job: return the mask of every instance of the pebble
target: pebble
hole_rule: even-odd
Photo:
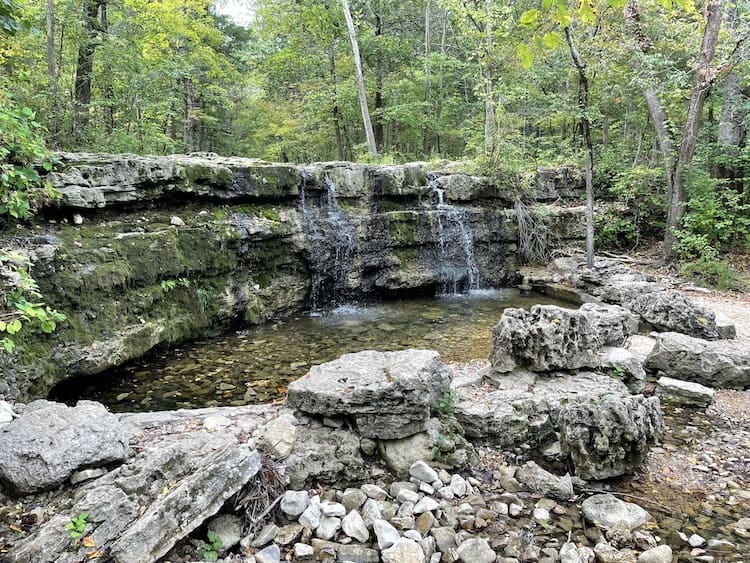
[[[687,540],[689,545],[694,548],[704,546],[702,545],[706,544],[706,539],[701,536],[697,534],[693,534]]]
[[[346,508],[343,504],[336,502],[325,502],[321,504],[322,512],[324,516],[333,517],[341,517],[345,516],[347,512]]]
[[[486,539],[482,538],[471,538],[461,542],[456,551],[459,558],[462,563],[493,563],[496,559],[496,554],[489,545]]]
[[[357,510],[351,510],[341,521],[341,528],[346,535],[355,539],[361,543],[366,543],[369,538],[369,532],[364,520]]]
[[[279,546],[275,544],[273,544],[256,553],[255,556],[257,563],[280,563],[281,558],[281,554]]]
[[[413,513],[418,515],[423,513],[432,511],[437,510],[440,506],[437,501],[436,501],[430,497],[426,496],[417,502],[413,509]]]
[[[394,526],[385,520],[376,520],[373,525],[373,529],[377,539],[379,549],[383,550],[392,546],[399,539],[400,535]]]
[[[272,542],[275,538],[279,531],[279,527],[272,523],[263,527],[257,535],[250,544],[252,547],[259,548],[264,546]]]
[[[392,546],[382,551],[381,556],[383,563],[425,563],[424,553],[418,543],[413,540],[406,538],[399,538]]]
[[[673,554],[671,548],[666,545],[660,545],[662,546],[655,547],[641,553],[638,558],[638,563],[671,563]]]
[[[331,540],[341,528],[341,519],[334,516],[324,516],[320,520],[320,525],[316,528],[315,533],[318,538],[326,540]]]
[[[294,546],[294,559],[301,560],[312,559],[314,555],[315,551],[313,547],[309,545],[302,543],[296,543]]]
[[[410,466],[409,471],[410,476],[414,477],[424,482],[431,483],[439,479],[438,474],[434,469],[429,466],[426,462],[419,460]]]
[[[280,505],[282,512],[293,519],[299,516],[307,509],[309,501],[309,495],[307,491],[301,491],[287,490],[283,496]]]

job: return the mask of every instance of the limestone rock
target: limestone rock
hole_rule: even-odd
[[[549,305],[536,305],[529,310],[506,308],[500,321],[493,329],[493,334],[490,361],[495,372],[506,373],[520,366],[533,371],[546,371],[558,369],[577,369],[585,367],[598,367],[600,362],[597,353],[604,346],[619,346],[625,341],[626,337],[637,330],[636,320],[630,312],[615,305],[608,306],[586,303],[577,310],[571,310]]]
[[[668,377],[689,381],[712,387],[722,388],[743,389],[750,387],[750,349],[738,345],[733,340],[708,341],[672,332],[657,334],[657,342],[647,361],[646,368],[658,370]]]
[[[379,549],[383,550],[391,547],[399,540],[400,536],[397,530],[386,520],[376,520],[373,524],[373,529],[376,536]]]
[[[381,555],[383,563],[425,563],[425,556],[419,544],[413,540],[405,538],[400,538],[390,547],[382,551]]]
[[[348,482],[366,479],[368,474],[367,467],[362,457],[357,436],[352,432],[327,428],[311,428],[300,426],[297,431],[298,435],[293,452],[284,462],[291,488],[300,489],[320,483],[334,484],[339,481]]]
[[[461,543],[458,547],[456,551],[462,563],[493,563],[496,559],[496,553],[490,547],[486,539],[482,538],[471,538]]]
[[[341,527],[344,533],[362,543],[366,543],[369,538],[369,532],[365,523],[362,517],[357,510],[352,510],[341,520]]]
[[[641,294],[624,302],[623,305],[641,317],[658,331],[674,331],[695,337],[714,340],[719,337],[714,313],[698,305],[688,298],[673,290],[666,290]]]
[[[410,476],[425,482],[428,483],[432,483],[438,479],[438,475],[437,472],[422,460],[418,460],[410,466],[409,471]]]
[[[645,459],[651,446],[659,441],[665,429],[658,398],[654,397],[646,398],[641,395],[629,396],[605,396],[596,400],[573,400],[562,408],[558,419],[562,455],[570,455],[578,475],[585,479],[604,479],[624,474],[638,469]]]
[[[567,500],[573,497],[574,492],[570,476],[558,477],[548,472],[539,466],[533,461],[529,461],[517,469],[515,476],[518,481],[528,489],[533,492],[546,496],[552,496],[563,500]]]
[[[283,496],[280,505],[282,511],[291,518],[295,518],[299,516],[307,509],[309,500],[309,495],[307,491],[301,491],[287,490]]]
[[[623,501],[610,494],[597,494],[586,499],[582,504],[582,511],[586,519],[592,523],[598,524],[607,529],[612,529],[620,527],[625,528],[631,531],[649,521],[651,517],[649,513],[636,504]]]
[[[636,563],[636,554],[630,550],[623,550],[621,551],[603,541],[595,545],[594,550],[598,563]]]
[[[641,393],[645,390],[646,374],[643,366],[643,362],[638,360],[634,354],[627,349],[616,347],[604,347],[602,351],[601,365],[610,375],[623,381],[631,393],[636,394]]]
[[[259,454],[235,443],[230,437],[196,432],[191,434],[157,440],[123,465],[101,478],[82,485],[70,507],[57,513],[32,534],[19,542],[9,556],[15,563],[50,563],[64,560],[70,547],[69,537],[61,532],[73,516],[88,512],[86,535],[92,536],[98,545],[110,545],[110,556],[119,563],[149,563],[159,560],[176,543],[213,515],[259,471],[261,466]],[[85,559],[85,549],[81,548],[75,556],[77,560]]]
[[[21,416],[0,427],[0,482],[11,492],[21,494],[37,492],[51,488],[64,482],[78,469],[99,466],[125,460],[128,455],[130,434],[115,415],[109,413],[103,405],[89,401],[80,401],[76,407],[45,401],[37,401],[24,408]]]
[[[700,384],[691,382],[683,381],[663,376],[657,382],[656,393],[661,402],[683,405],[703,407],[708,407],[714,402],[715,390]]]
[[[10,404],[6,401],[0,400],[0,425],[7,423],[13,420],[14,416],[13,410]]]
[[[672,563],[673,554],[671,548],[665,544],[657,547],[647,550],[640,554],[638,558],[638,563]]]
[[[280,563],[281,559],[281,551],[278,545],[272,544],[260,551],[255,554],[255,558],[258,563]]]
[[[296,437],[296,427],[292,423],[285,419],[280,417],[268,422],[262,432],[259,441],[259,446],[275,458],[282,460],[287,458],[293,450]]]
[[[340,545],[338,549],[338,559],[343,562],[360,563],[379,563],[380,559],[379,554],[377,550],[368,548],[364,546],[355,544],[349,544],[347,545]]]
[[[394,352],[377,352],[370,350],[352,354],[346,354],[335,360],[312,368],[308,374],[288,385],[287,404],[304,412],[328,416],[349,415],[354,417],[360,434],[368,438],[391,439],[403,438],[425,430],[430,413],[430,406],[440,390],[450,386],[450,372],[442,363],[437,352],[426,350],[410,350]]]

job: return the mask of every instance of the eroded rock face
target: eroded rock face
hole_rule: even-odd
[[[143,451],[119,468],[103,477],[88,483],[79,490],[70,508],[55,515],[32,536],[18,543],[10,554],[11,560],[18,563],[46,563],[82,561],[90,548],[72,546],[64,528],[72,517],[88,512],[86,535],[91,536],[98,546],[109,546],[109,553],[116,563],[146,563],[156,561],[170,550],[172,546],[214,514],[261,469],[260,457],[258,453],[236,443],[233,438],[201,432],[188,435],[166,437],[149,444]]]
[[[403,438],[424,431],[430,416],[430,407],[440,391],[449,387],[451,374],[449,370],[443,365],[437,352],[428,350],[410,350],[395,352],[378,352],[370,350],[352,354],[346,354],[335,360],[312,368],[308,374],[288,386],[287,404],[306,413],[328,416],[352,416],[361,435],[368,438],[391,439]]]
[[[546,371],[558,369],[577,369],[585,367],[594,368],[600,365],[599,351],[605,346],[620,346],[628,335],[636,331],[635,318],[630,312],[618,306],[586,303],[577,310],[566,309],[554,306],[536,305],[529,312],[522,309],[506,309],[499,323],[494,327],[490,360],[494,371],[500,373],[510,372],[517,367],[523,367],[533,371]]]
[[[597,400],[573,400],[562,408],[558,419],[562,454],[571,456],[578,475],[585,479],[604,479],[624,474],[634,470],[641,466],[651,446],[659,441],[665,430],[658,398],[646,398],[641,395],[629,396],[605,395]]]
[[[77,470],[123,461],[128,457],[130,433],[115,415],[110,414],[103,405],[89,401],[80,401],[76,407],[40,400],[27,405],[22,411],[20,417],[0,427],[0,483],[9,491],[19,494],[33,493],[52,488],[64,482]]]
[[[646,367],[660,372],[669,377],[702,384],[710,387],[740,389],[750,388],[750,350],[738,346],[732,340],[708,341],[673,332],[658,334],[656,343],[647,360]]]

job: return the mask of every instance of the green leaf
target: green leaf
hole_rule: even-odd
[[[595,25],[597,19],[595,7],[593,5],[589,0],[581,0],[578,11],[579,12],[579,16],[583,22],[589,25]]]
[[[44,161],[42,164],[42,168],[46,171],[51,171],[53,167],[52,163],[48,161]]]
[[[546,48],[550,50],[554,50],[558,48],[562,43],[562,39],[559,33],[555,32],[549,32],[544,35],[543,39],[543,43]]]
[[[17,333],[21,330],[22,326],[22,324],[19,319],[14,319],[12,322],[8,323],[7,327],[6,328],[7,332],[12,335]]]
[[[56,326],[55,322],[47,320],[43,320],[41,323],[41,328],[42,332],[48,334],[54,332]]]
[[[543,0],[542,3],[542,11],[546,12],[547,11],[551,8],[553,1],[554,0]]]
[[[531,68],[534,58],[532,49],[527,45],[522,43],[517,46],[517,54],[521,63],[522,67],[527,70]]]
[[[570,26],[571,18],[570,12],[566,6],[562,4],[558,3],[557,10],[555,16],[555,22],[564,28]]]
[[[5,321],[0,321],[0,332],[2,332],[6,330],[7,324]]]
[[[659,4],[664,8],[667,10],[672,10],[673,4],[672,0],[659,0]]]
[[[540,13],[539,9],[532,9],[523,13],[520,18],[519,24],[523,26],[530,26],[536,23],[538,20]]]
[[[14,349],[15,349],[15,345],[14,341],[8,338],[3,338],[3,340],[2,340],[4,348],[7,353],[13,353]]]
[[[613,8],[618,10],[623,8],[627,3],[627,0],[607,0],[608,5]]]

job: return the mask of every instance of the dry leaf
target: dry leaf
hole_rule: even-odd
[[[84,547],[91,548],[96,546],[96,543],[92,536],[87,536],[83,538],[82,543]]]
[[[91,552],[86,555],[86,560],[91,560],[103,556],[103,554],[101,550],[96,550],[92,552]]]

